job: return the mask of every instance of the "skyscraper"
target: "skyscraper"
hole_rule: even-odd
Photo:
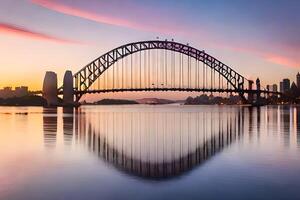
[[[280,92],[283,93],[284,91],[283,82],[281,80],[280,85]]]
[[[272,87],[272,91],[274,92],[278,92],[278,88],[277,84],[273,84]],[[271,96],[275,96],[277,97],[279,96],[274,94]]]
[[[283,81],[283,93],[288,92],[290,89],[290,80],[288,79],[283,79],[282,83]]]
[[[273,84],[272,89],[273,92],[277,92],[278,90],[277,84]]]

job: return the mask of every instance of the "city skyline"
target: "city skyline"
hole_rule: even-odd
[[[95,1],[84,2],[80,1],[64,1],[34,0],[12,1],[3,0],[0,4],[3,10],[0,14],[0,39],[3,44],[0,48],[3,58],[0,62],[0,72],[5,75],[0,82],[0,87],[8,86],[27,85],[33,90],[40,90],[42,86],[42,79],[46,71],[50,70],[57,71],[60,86],[62,82],[63,74],[67,68],[75,72],[95,58],[124,43],[141,40],[154,39],[158,36],[162,39],[172,39],[202,49],[231,66],[249,79],[255,80],[258,76],[262,81],[262,85],[278,83],[284,78],[288,78],[292,81],[296,81],[295,76],[299,69],[299,27],[296,18],[299,13],[290,11],[297,8],[298,2],[294,1],[287,5],[278,0],[276,4],[265,2],[256,9],[255,4],[260,2],[244,3],[202,2],[189,1],[185,3],[176,2],[170,9],[170,1],[161,2],[155,1],[147,2],[127,1],[126,3],[122,1],[103,2]],[[243,14],[233,11],[236,9],[244,10]],[[226,19],[226,26],[222,25],[222,19]],[[136,13],[128,12],[135,9]],[[198,28],[193,28],[196,23]]]

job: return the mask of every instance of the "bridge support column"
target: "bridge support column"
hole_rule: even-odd
[[[254,100],[254,94],[252,93],[248,93],[248,102],[251,104],[253,104]],[[248,90],[251,90],[249,91],[253,90],[253,83],[255,83],[251,80],[248,80]]]
[[[68,69],[65,73],[63,83],[63,104],[66,105],[73,105],[74,103],[74,93],[73,80],[73,76],[71,71],[69,70]]]
[[[256,104],[259,105],[260,105],[261,101],[261,89],[260,80],[261,79],[257,78],[256,83]]]
[[[57,83],[57,75],[56,73],[51,71],[47,71],[44,78],[43,87],[43,98],[47,101],[47,105],[50,106],[57,106],[58,104],[58,100]]]

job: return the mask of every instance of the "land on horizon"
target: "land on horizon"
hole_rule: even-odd
[[[237,94],[236,96],[232,95],[228,97],[214,96],[212,95],[202,94],[195,97],[188,97],[182,100],[173,100],[157,98],[143,98],[134,100],[128,99],[109,99],[105,98],[94,102],[84,102],[86,101],[81,102],[81,105],[120,105],[141,104],[158,105],[178,103],[186,105],[226,105],[243,104],[241,99]],[[20,97],[14,97],[3,99],[0,98],[0,106],[47,106],[47,101],[43,97],[35,95],[27,95]],[[267,104],[294,104],[298,102],[290,102],[284,99],[280,99],[274,96],[269,98],[270,99],[264,98],[261,99]],[[58,100],[62,103],[62,99]]]

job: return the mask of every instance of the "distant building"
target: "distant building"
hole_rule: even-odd
[[[272,91],[274,92],[278,92],[278,89],[277,84],[273,84],[272,87]]]
[[[283,82],[281,80],[280,85],[280,92],[283,93],[284,91]]]
[[[14,94],[12,88],[13,87],[5,87],[1,90],[0,91],[0,98],[9,98],[14,96]]]
[[[298,72],[296,76],[296,83],[298,88],[300,88],[300,73]]]
[[[10,92],[12,91],[12,87],[5,87],[4,86],[3,91]]]
[[[20,97],[28,95],[28,87],[24,86],[20,86],[22,87],[16,87],[15,90],[15,95],[16,97]]]
[[[266,85],[266,87],[267,91],[271,91],[271,86],[270,85]]]
[[[281,93],[285,93],[289,91],[290,89],[290,80],[288,79],[282,79],[284,80],[280,82],[280,91]]]
[[[278,88],[277,84],[273,84],[271,87],[273,92],[278,92]],[[278,95],[274,94],[271,95],[273,96],[278,97]]]
[[[298,96],[298,89],[295,82],[294,81],[291,85],[290,91],[291,93],[294,97]]]
[[[297,88],[296,83],[294,82],[292,82],[290,89],[292,89],[296,90]]]
[[[283,93],[285,93],[289,91],[290,89],[290,80],[288,79],[283,79],[282,83],[283,81]]]
[[[28,87],[24,86],[20,86],[22,87],[15,87],[15,90],[12,89],[12,87],[5,87],[2,89],[0,89],[0,98],[5,99],[15,97],[20,97],[28,95]]]

